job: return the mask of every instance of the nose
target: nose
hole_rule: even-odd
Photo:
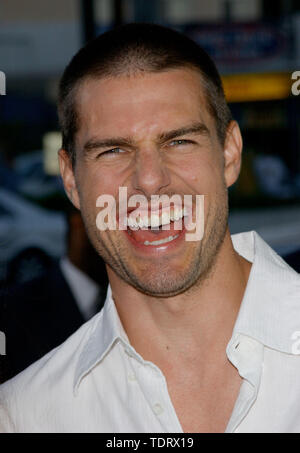
[[[140,152],[136,159],[134,172],[133,175],[133,185],[134,189],[143,193],[148,198],[155,194],[159,194],[165,188],[170,184],[170,176],[167,168],[158,149],[151,148]]]

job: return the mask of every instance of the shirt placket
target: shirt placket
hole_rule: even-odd
[[[159,368],[151,362],[145,361],[133,351],[126,349],[130,359],[133,372],[129,374],[129,379],[136,379],[143,394],[154,416],[161,427],[163,432],[178,433],[183,433],[182,428],[177,417],[176,413],[170,398],[165,377]]]
[[[237,335],[232,339],[227,348],[227,354],[228,358],[238,371],[243,380],[239,394],[225,432],[228,433],[238,432],[240,425],[251,409],[256,400],[259,388],[263,364],[263,345],[257,341],[249,337],[242,335]]]

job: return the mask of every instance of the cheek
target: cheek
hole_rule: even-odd
[[[79,185],[81,194],[80,194],[83,199],[91,201],[95,204],[98,197],[105,194],[110,195],[116,195],[116,186],[118,183],[118,179],[109,172],[104,169],[99,169],[98,165],[92,165],[82,169],[79,173]]]
[[[210,156],[202,156],[202,157],[189,162],[183,161],[180,166],[180,172],[181,178],[185,180],[193,191],[195,193],[202,194],[206,194],[213,193],[220,190],[221,184],[223,188],[224,174],[219,162],[215,159],[211,159]]]

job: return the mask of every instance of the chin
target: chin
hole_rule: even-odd
[[[163,271],[159,269],[155,272],[149,272],[146,279],[144,276],[145,274],[139,278],[137,275],[128,282],[138,290],[143,293],[153,297],[173,297],[182,293],[188,290],[194,284],[196,280],[189,272],[184,276],[181,270],[181,273],[174,272],[170,272],[170,268],[168,271]]]

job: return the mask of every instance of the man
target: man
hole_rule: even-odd
[[[60,346],[2,387],[0,393],[2,430],[17,432],[197,432],[300,431],[300,362],[297,345],[297,333],[300,329],[300,279],[254,232],[237,235],[231,238],[227,224],[228,213],[227,190],[238,178],[241,161],[242,141],[238,125],[232,119],[225,101],[220,78],[212,61],[196,44],[176,32],[155,25],[133,24],[104,34],[78,52],[66,69],[60,85],[59,112],[63,135],[63,147],[59,154],[61,170],[66,192],[76,207],[80,208],[91,243],[106,262],[110,285],[103,310]],[[192,202],[186,210],[173,207],[172,215],[166,214],[168,206],[164,201],[158,211],[149,210],[153,195],[191,197]],[[117,200],[115,228],[102,228],[104,221],[98,222],[101,195]],[[131,205],[124,211],[118,198],[119,188],[126,188],[128,198],[140,194],[150,203],[138,213]],[[187,229],[196,218],[204,221],[204,234],[199,240],[186,240]],[[198,212],[197,198],[204,195],[204,211]],[[176,224],[183,216],[189,220],[181,229]],[[167,225],[171,231],[163,230],[162,224]]]
[[[0,331],[5,332],[7,345],[6,354],[2,359],[0,382],[7,380],[26,368],[31,364],[62,343],[86,321],[102,308],[105,298],[107,286],[107,278],[104,263],[89,242],[80,213],[80,212],[68,203],[66,215],[67,220],[66,253],[58,262],[54,262],[42,275],[25,283],[6,290],[0,300]]]

